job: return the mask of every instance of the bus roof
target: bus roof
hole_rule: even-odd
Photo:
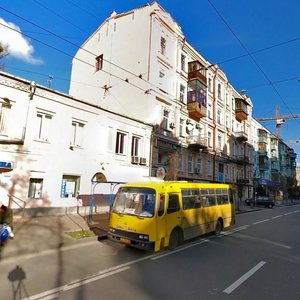
[[[121,187],[130,187],[128,186],[137,187],[160,188],[173,188],[171,187],[178,188],[230,188],[231,186],[232,185],[221,183],[208,183],[198,182],[178,181],[144,181],[140,182],[129,182],[121,185]]]

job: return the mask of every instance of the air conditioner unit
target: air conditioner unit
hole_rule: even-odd
[[[139,157],[137,156],[132,156],[131,163],[134,164],[138,164],[139,162]]]
[[[175,123],[173,122],[172,121],[169,125],[170,129],[174,129],[175,127]]]
[[[140,159],[140,163],[139,161],[140,165],[146,165],[146,161],[147,163],[146,158],[141,157]]]
[[[195,174],[196,174],[200,175],[201,173],[201,169],[199,168],[195,168]]]

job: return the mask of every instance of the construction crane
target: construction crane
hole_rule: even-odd
[[[276,107],[275,112],[276,117],[262,118],[256,118],[257,121],[268,121],[275,120],[276,122],[276,134],[278,138],[281,138],[281,128],[282,124],[284,124],[286,120],[293,118],[300,118],[300,114],[286,115],[280,116],[279,107]]]

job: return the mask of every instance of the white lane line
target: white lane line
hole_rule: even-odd
[[[239,231],[241,231],[246,229],[250,226],[249,225],[246,225],[239,227],[226,231],[223,232],[222,230],[222,235],[226,236],[229,235],[230,235]]]
[[[257,222],[251,223],[254,225],[259,224],[265,222],[270,221],[270,219],[265,219]]]
[[[273,220],[284,216],[282,215],[278,215],[271,218]]]
[[[285,216],[288,215],[295,213],[293,212],[288,212],[284,214]]]
[[[31,296],[29,298],[25,298],[22,300],[32,300],[43,299],[43,300],[50,299],[48,300],[57,298],[57,293],[77,287],[96,280],[99,280],[105,277],[110,276],[119,272],[124,271],[128,269],[130,265],[146,260],[150,259],[156,255],[156,254],[151,255],[147,256],[122,264],[100,271],[96,274],[88,276],[85,278],[70,282],[70,283],[60,287],[46,291],[42,292],[42,293]],[[70,286],[72,288],[66,288]],[[51,297],[49,298],[43,298],[45,297]],[[54,298],[50,298],[52,297],[52,294]]]
[[[263,261],[262,261],[259,263],[254,267],[246,273],[231,285],[223,291],[224,293],[229,294],[230,294],[244,282],[248,279],[263,266],[267,263]]]
[[[183,251],[187,249],[204,243],[209,242],[209,240],[203,239],[199,240],[201,241],[185,246],[181,247],[175,250],[167,252],[161,255],[157,255],[151,258],[151,260],[156,260],[173,254],[176,253]]]
[[[130,267],[124,267],[113,271],[107,272],[103,274],[100,274],[96,276],[71,283],[68,284],[48,291],[37,294],[28,298],[22,299],[25,300],[36,300],[40,299],[47,300],[56,299],[59,295],[59,293],[67,291],[81,286],[98,280],[115,274],[130,269]]]

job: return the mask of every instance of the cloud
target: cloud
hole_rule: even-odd
[[[10,22],[6,22],[4,19],[0,18],[0,43],[4,46],[8,48],[9,57],[11,56],[24,61],[31,64],[42,64],[43,62],[42,60],[34,57],[33,55],[34,49],[30,42],[22,36],[20,28],[16,25]]]

